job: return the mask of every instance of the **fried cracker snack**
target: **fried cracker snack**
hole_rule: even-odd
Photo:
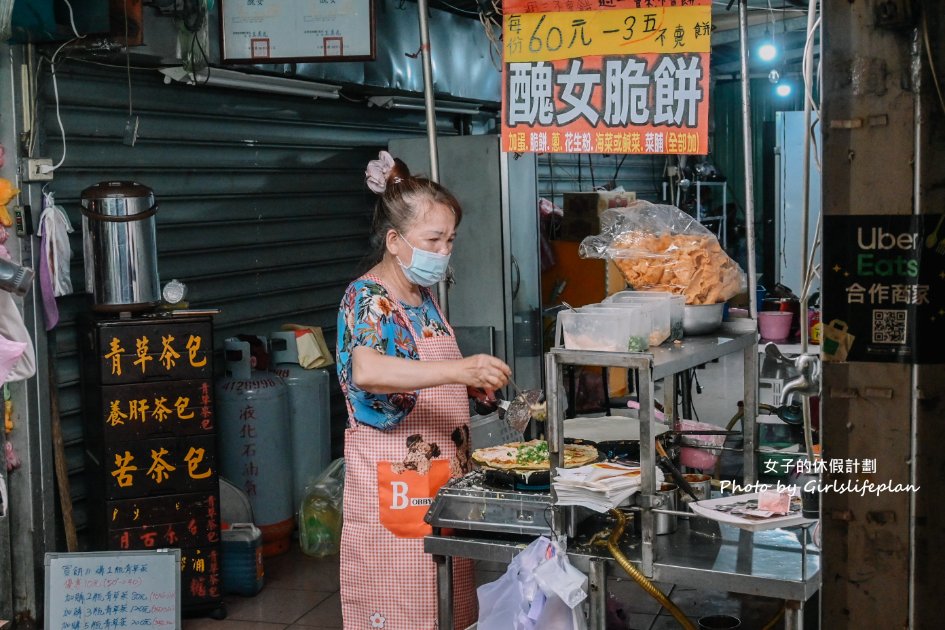
[[[581,256],[587,258],[604,258],[613,260],[629,284],[636,290],[665,291],[686,296],[686,304],[712,304],[724,301],[743,291],[746,285],[745,274],[720,246],[715,235],[683,211],[673,206],[652,204],[645,201],[636,201],[627,207],[607,210],[601,216],[602,234],[585,238],[580,247]]]

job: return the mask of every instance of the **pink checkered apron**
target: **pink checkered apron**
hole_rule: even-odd
[[[345,629],[427,630],[437,628],[437,591],[435,562],[423,550],[422,536],[431,529],[421,521],[431,498],[450,474],[450,463],[456,453],[455,439],[469,419],[467,391],[464,385],[444,385],[420,390],[415,407],[395,429],[383,431],[356,423],[349,413],[349,427],[345,433],[346,476],[344,494],[344,523],[341,544],[341,601]],[[476,621],[475,589],[472,560],[456,558],[454,562],[454,618],[457,628],[466,628]],[[424,338],[413,334],[420,361],[462,359],[451,328],[440,313],[451,334]],[[409,321],[400,303],[391,299],[405,321]]]

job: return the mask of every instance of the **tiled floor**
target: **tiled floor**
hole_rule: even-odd
[[[339,582],[338,556],[321,559],[310,558],[299,552],[296,546],[293,552],[265,560],[265,586],[254,598],[231,595],[225,597],[227,616],[225,620],[219,621],[207,618],[185,620],[182,630],[274,630],[312,628],[327,630],[342,630],[342,623],[340,603],[338,594]]]
[[[226,596],[225,601],[228,615],[224,621],[206,618],[184,620],[183,630],[278,630],[314,628],[325,630],[339,630],[343,629],[338,590],[338,556],[324,559],[312,559],[296,551],[267,560],[265,586],[256,597]],[[780,602],[657,584],[692,621],[706,615],[719,614],[734,615],[742,620],[741,630],[760,629],[773,619],[780,609]],[[611,577],[608,588],[612,598],[610,609],[624,623],[613,627],[623,630],[668,630],[678,628],[678,622],[651,597],[629,578]],[[480,564],[477,574],[479,584],[497,580],[505,569],[500,565]]]

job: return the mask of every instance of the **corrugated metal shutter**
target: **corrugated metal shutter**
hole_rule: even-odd
[[[164,84],[156,71],[133,73],[134,113],[140,117],[139,137],[134,147],[122,143],[128,108],[125,69],[104,70],[70,61],[57,68],[60,111],[67,135],[67,159],[50,186],[77,229],[71,240],[74,254],[72,276],[76,291],[84,291],[81,251],[79,194],[85,187],[103,180],[133,179],[153,188],[159,204],[158,227],[159,269],[162,283],[176,277],[188,284],[190,305],[224,309],[215,320],[215,343],[221,348],[223,338],[238,333],[265,333],[288,321],[323,326],[328,344],[334,345],[337,307],[345,285],[354,277],[367,250],[367,235],[373,200],[363,185],[363,167],[392,137],[423,135],[422,113],[384,111],[345,101],[321,101]],[[77,525],[81,529],[85,522],[82,424],[76,319],[86,308],[86,295],[59,298],[61,321],[55,332],[61,414]],[[45,106],[41,120],[46,139],[42,153],[58,161],[62,148],[50,82],[44,83]],[[332,426],[334,454],[340,454],[346,412],[334,379]],[[443,133],[451,132],[445,120]]]
[[[611,182],[629,191],[635,191],[639,199],[656,202],[662,199],[661,182],[666,156],[618,155],[547,154],[538,156],[539,195],[549,199],[562,206],[564,192],[592,192],[595,186],[602,186]]]

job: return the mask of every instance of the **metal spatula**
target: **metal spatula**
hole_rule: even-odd
[[[519,394],[511,401],[499,401],[499,407],[505,411],[505,419],[509,426],[519,433],[523,432],[532,418],[533,406],[538,405],[543,396],[542,390],[519,390]]]

